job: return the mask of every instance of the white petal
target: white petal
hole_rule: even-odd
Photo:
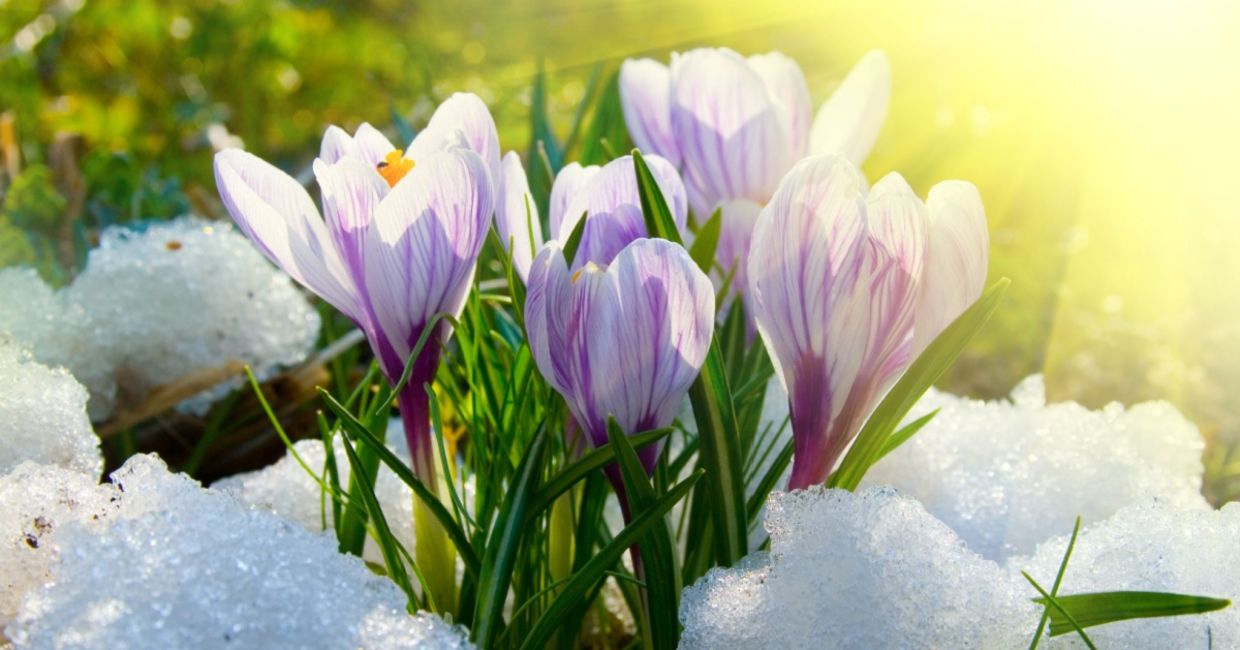
[[[352,136],[340,128],[331,124],[326,130],[322,139],[319,158],[329,164],[334,163],[343,157],[348,156],[359,157],[357,146]]]
[[[890,67],[887,57],[882,51],[875,50],[868,53],[859,61],[832,96],[819,110],[812,127],[810,150],[813,154],[841,153],[856,165],[860,165],[870,152],[886,117],[891,90]]]
[[[358,158],[347,155],[331,166],[320,159],[314,162],[313,169],[320,188],[326,225],[333,241],[352,277],[362,278],[365,234],[383,197],[390,192],[387,184],[372,167]]]
[[[792,160],[799,160],[807,154],[813,109],[809,90],[800,67],[795,61],[779,52],[771,52],[763,55],[749,56],[748,63],[764,81],[771,96],[778,103],[788,122],[789,150]]]
[[[358,301],[354,280],[348,275],[324,223],[307,192],[298,182],[282,171],[253,155],[237,149],[229,149],[215,155],[214,168],[217,185],[224,204],[239,227],[270,259],[296,280],[357,322],[364,316]]]
[[[619,77],[620,96],[626,124],[636,146],[644,153],[655,153],[666,158],[676,166],[680,164],[680,151],[672,132],[669,97],[671,86],[670,70],[667,66],[651,59],[628,59],[622,64]]]
[[[882,178],[870,191],[867,197],[867,218],[871,236],[897,258],[904,270],[915,278],[921,277],[925,254],[928,224],[928,218],[925,205],[898,173],[892,172]]]
[[[496,229],[501,241],[507,250],[511,245],[510,253],[516,272],[523,281],[527,280],[531,263],[536,252],[541,248],[543,241],[538,210],[529,189],[528,180],[518,155],[514,152],[509,152],[503,157],[500,194],[496,203]]]
[[[557,174],[550,193],[549,210],[549,224],[551,237],[557,239],[565,239],[580,218],[580,213],[572,216],[572,223],[566,230],[564,226],[566,212],[569,204],[591,177],[598,173],[601,167],[594,165],[584,167],[575,161],[564,166]]]
[[[366,163],[372,167],[383,161],[388,154],[397,149],[383,134],[368,123],[362,123],[355,132],[354,139],[358,149],[358,156]]]
[[[929,229],[927,255],[918,300],[914,341],[914,354],[919,354],[954,319],[980,297],[984,287],[987,272],[989,239],[986,219],[980,195],[972,184],[964,181],[945,181],[933,187],[928,195]]]
[[[470,149],[480,156],[493,183],[497,185],[500,172],[500,148],[495,123],[484,102],[476,95],[469,93],[455,93],[439,105],[424,129],[418,133],[406,152],[406,157],[421,165],[421,159],[432,153],[450,148],[457,144],[456,131],[461,132]]]

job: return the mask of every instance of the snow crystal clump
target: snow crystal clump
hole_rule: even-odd
[[[1240,537],[1240,504],[1230,503],[1217,512],[1205,506],[1189,510],[1154,501],[1128,506],[1107,520],[1083,527],[1067,567],[1059,593],[1066,594],[1121,590],[1160,591],[1231,599],[1234,605],[1219,611],[1198,615],[1117,622],[1088,629],[1089,636],[1099,648],[1240,648],[1240,609],[1234,603],[1240,599],[1240,563],[1236,562],[1237,541]],[[1064,535],[1040,545],[1032,557],[1013,558],[1007,565],[1016,578],[1023,568],[1044,585],[1050,585],[1057,573],[1070,537]],[[1046,647],[1084,647],[1074,635],[1059,637]]]
[[[1180,508],[1201,508],[1205,503],[1201,493],[1203,444],[1197,429],[1172,406],[1163,402],[1139,404],[1126,410],[1115,402],[1096,412],[1072,402],[1046,405],[1042,377],[1033,375],[1015,389],[1012,401],[980,402],[931,390],[909,416],[910,420],[937,408],[941,410],[923,430],[872,468],[864,481],[869,485],[891,485],[921,501],[931,513],[954,529],[974,551],[995,561],[1030,552],[1048,536],[1047,531],[1070,531],[1077,514],[1087,522],[1105,519],[1124,506],[1156,498]]]
[[[100,487],[97,480],[98,468],[89,475],[58,466],[23,462],[0,479],[0,629],[15,617],[22,596],[48,582],[50,570],[58,556],[55,543],[63,526],[70,522],[95,522],[115,511],[114,497],[119,496],[110,486]]]
[[[0,475],[7,474],[23,460],[62,466],[97,478],[103,469],[98,439],[86,414],[87,391],[64,369],[51,369],[32,360],[27,353],[0,335]]]
[[[91,252],[84,272],[65,290],[69,301],[82,306],[91,321],[90,338],[98,350],[107,352],[120,385],[139,394],[202,370],[218,368],[234,360],[251,365],[259,376],[270,374],[276,367],[300,363],[313,348],[320,325],[319,316],[285,274],[272,267],[250,242],[230,226],[195,218],[182,218],[171,222],[151,224],[143,232],[113,227],[104,232],[99,246]],[[189,404],[191,409],[200,412],[238,383],[217,386]]]
[[[816,488],[771,496],[766,526],[771,538],[770,555],[754,554],[732,569],[714,569],[683,593],[680,620],[684,627],[681,648],[867,648],[1016,647],[1025,645],[1038,617],[1037,607],[1012,589],[1009,576],[997,565],[968,550],[956,534],[925,511],[920,504],[889,489],[869,489],[859,493]]]
[[[49,367],[64,367],[90,392],[89,408],[92,418],[98,420],[105,416],[115,398],[116,388],[111,361],[105,351],[96,347],[89,338],[89,321],[82,306],[68,301],[63,291],[58,292],[44,282],[34,269],[19,267],[0,268],[0,331],[30,350],[36,360]]]
[[[323,530],[324,514],[328,528],[334,528],[330,500],[323,502],[319,485],[305,470],[292,454],[287,454],[274,464],[256,471],[225,478],[212,484],[212,488],[223,491],[249,507],[272,512],[311,531]],[[375,492],[390,529],[411,554],[415,547],[412,490],[385,465],[381,465],[375,482]],[[310,469],[321,475],[326,462],[325,448],[321,441],[305,440],[294,443],[294,450]],[[396,429],[390,427],[387,439],[389,448],[401,459],[408,459],[407,447],[399,419],[394,419]],[[351,474],[343,444],[337,437],[334,448],[341,485],[347,485]],[[383,558],[378,544],[368,535],[363,556],[369,561],[382,564]]]
[[[118,513],[96,524],[65,524],[55,535],[61,561],[52,566],[50,582],[25,597],[16,618],[4,631],[16,648],[105,648],[128,647],[173,648],[470,648],[462,630],[429,615],[407,616],[404,596],[392,582],[371,573],[358,558],[339,554],[331,537],[313,534],[270,513],[245,509],[228,496],[203,488],[187,477],[170,473],[156,457],[136,456],[112,476],[121,495]]]

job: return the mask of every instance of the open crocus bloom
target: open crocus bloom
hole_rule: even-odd
[[[724,222],[715,260],[721,269],[736,268],[733,288],[747,287],[746,272],[751,228],[759,210],[768,201],[783,175],[806,154],[840,153],[859,166],[872,148],[885,117],[890,93],[890,69],[884,53],[875,50],[865,55],[813,117],[808,87],[797,63],[777,52],[745,58],[730,49],[697,49],[684,54],[673,54],[670,67],[650,59],[626,60],[620,72],[620,92],[627,126],[639,149],[663,156],[682,170],[691,206],[699,219],[705,219],[717,208],[722,209]],[[715,275],[718,282],[725,273]]]
[[[867,192],[864,178],[844,157],[829,155],[807,158],[793,168],[756,221],[748,270],[755,321],[788,395],[795,450],[789,490],[824,482],[879,398],[920,350],[980,295],[985,276],[987,240],[985,220],[975,188],[958,180],[941,184],[932,189],[929,209],[897,174],[889,174]]]
[[[491,175],[486,162],[471,148],[478,145],[486,156],[499,147],[469,134],[478,103],[458,94],[438,111],[428,127],[410,147],[408,157],[374,129],[364,124],[352,137],[334,126],[328,129],[313,169],[322,193],[323,217],[304,188],[284,172],[244,150],[221,151],[215,158],[215,179],[225,206],[239,227],[272,261],[354,321],[364,331],[386,376],[395,383],[428,323],[437,313],[460,314],[472,281],[475,265],[492,213]],[[415,471],[426,480],[434,475],[424,382],[432,380],[439,358],[439,340],[433,340],[414,362],[411,380],[398,397]],[[451,330],[441,320],[438,333],[445,340]],[[448,122],[463,127],[444,133]]]
[[[587,220],[575,259],[569,262],[574,271],[589,262],[606,265],[631,241],[648,236],[642,211],[632,156],[625,155],[602,166],[583,166],[574,162],[562,168],[555,178],[550,196],[549,217],[551,238],[563,245],[583,217]],[[496,217],[497,230],[503,239],[511,237],[514,243],[513,262],[521,279],[528,279],[531,258],[543,246],[538,227],[538,215],[529,198],[528,180],[515,154],[509,153],[503,161],[504,181]],[[683,232],[687,222],[687,200],[685,188],[677,171],[668,161],[652,154],[646,161],[671,211],[677,227]]]
[[[535,260],[530,274],[525,312],[530,347],[541,374],[565,399],[574,418],[596,446],[607,442],[607,416],[613,416],[625,433],[631,434],[669,425],[701,367],[713,335],[714,291],[709,280],[681,246],[665,240],[639,239],[626,245],[607,267],[590,262],[574,272],[570,269],[558,242],[550,242]],[[658,451],[652,446],[638,452],[648,471],[652,469]]]

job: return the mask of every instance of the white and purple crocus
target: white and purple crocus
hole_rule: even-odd
[[[549,243],[534,261],[529,278],[525,312],[530,347],[541,374],[565,399],[573,417],[595,446],[608,442],[608,418],[613,416],[626,435],[670,425],[684,397],[700,370],[713,335],[715,293],[710,281],[682,247],[666,240],[638,239],[626,245],[607,266],[590,261],[573,271],[558,241]],[[648,472],[652,470],[658,451],[653,445],[638,452]],[[612,469],[613,482],[619,477]]]
[[[328,128],[313,169],[322,194],[322,216],[302,184],[272,165],[242,150],[224,150],[215,157],[216,182],[225,206],[241,230],[279,267],[354,321],[365,334],[384,373],[394,384],[400,377],[417,341],[437,313],[459,316],[471,285],[477,258],[494,213],[492,179],[499,167],[498,142],[490,113],[476,96],[459,94],[442,103],[428,125],[404,151],[396,148],[378,131],[364,123],[352,137],[337,127]],[[440,359],[440,342],[450,335],[450,326],[441,319],[429,343],[412,363],[411,380],[397,397],[416,473],[427,483],[435,477],[424,383],[432,380]]]
[[[732,295],[747,286],[747,262],[754,222],[787,171],[807,154],[839,153],[859,166],[868,154],[885,119],[890,92],[890,69],[882,51],[872,51],[863,57],[814,116],[806,79],[797,63],[779,52],[745,57],[729,49],[702,49],[672,55],[670,66],[650,59],[627,60],[622,66],[619,85],[626,123],[635,144],[643,151],[661,155],[682,171],[691,206],[698,220],[704,220],[718,208],[722,213],[722,227],[715,258],[717,287],[732,269]],[[745,295],[746,310],[753,309]]]
[[[574,161],[558,171],[552,187],[549,204],[549,222],[551,237],[563,246],[582,218],[587,219],[575,259],[567,261],[573,271],[590,262],[606,266],[629,242],[648,236],[642,211],[632,156],[625,155],[600,166],[582,166]],[[530,195],[527,178],[515,153],[509,153],[503,160],[503,178],[496,213],[497,232],[503,241],[512,243],[511,253],[516,274],[524,280],[528,280],[532,260],[544,246],[539,226],[539,217]],[[683,234],[688,220],[687,194],[683,183],[673,164],[656,155],[646,156],[646,162],[672,213],[674,222]]]
[[[756,221],[748,266],[749,286],[757,326],[788,395],[795,450],[789,490],[824,482],[884,391],[940,332],[980,295],[986,275],[988,234],[980,197],[972,185],[959,181],[942,182],[931,190],[927,204],[921,201],[898,174],[889,174],[869,190],[860,172],[842,155],[808,157],[790,171]]]

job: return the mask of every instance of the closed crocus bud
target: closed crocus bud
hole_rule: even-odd
[[[632,241],[649,236],[645,224],[632,156],[625,155],[600,167],[569,165],[558,175],[552,189],[550,218],[553,238],[565,243],[583,216],[586,221],[576,258],[568,263],[575,270],[589,262],[607,264]],[[675,224],[681,232],[685,231],[688,215],[686,192],[680,177],[671,163],[655,154],[644,158],[669,207]]]
[[[841,155],[807,157],[790,171],[755,223],[748,267],[751,301],[757,326],[788,394],[795,452],[789,490],[824,482],[840,456],[853,439],[881,393],[904,368],[912,335],[919,277],[924,263],[925,207],[897,174],[882,179],[869,193],[861,173]]]
[[[541,374],[565,399],[573,417],[596,447],[608,441],[607,420],[612,416],[626,434],[669,426],[702,365],[713,335],[714,291],[710,281],[680,246],[664,240],[639,239],[626,245],[606,267],[590,263],[572,272],[557,241],[550,242],[534,261],[529,280],[525,314],[530,347]],[[648,471],[652,469],[658,453],[653,445],[638,452]]]

